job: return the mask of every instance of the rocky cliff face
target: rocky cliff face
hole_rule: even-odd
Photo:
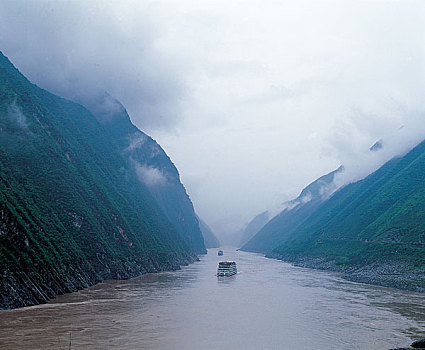
[[[127,145],[120,144],[118,139],[84,107],[56,96],[32,84],[14,68],[7,58],[0,53],[0,296],[0,308],[18,307],[44,302],[57,294],[76,290],[93,284],[104,279],[132,277],[142,273],[178,268],[196,259],[195,253],[203,250],[203,242],[194,242],[184,236],[182,230],[174,225],[153,197],[149,182],[158,180],[147,170],[147,177],[138,167],[141,155],[130,152],[133,139],[126,139]],[[157,152],[160,159],[169,159],[157,146],[155,142],[132,126],[129,135],[142,135]],[[175,177],[167,181],[174,181],[178,175],[176,168],[169,170]],[[156,159],[152,152],[149,159]],[[124,123],[118,127],[127,128]]]
[[[188,247],[198,254],[206,254],[204,241],[192,203],[182,183],[177,169],[169,157],[157,142],[137,128],[131,121],[124,107],[115,99],[106,93],[102,93],[89,100],[82,101],[93,113],[101,124],[107,129],[118,146],[123,156],[128,159],[138,178],[149,191],[180,235]]]

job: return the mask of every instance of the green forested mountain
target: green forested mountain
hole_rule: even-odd
[[[332,184],[335,175],[344,168],[341,167],[336,170],[319,178],[303,189],[299,196],[295,199],[286,203],[285,208],[281,213],[274,217],[263,226],[257,229],[257,233],[247,242],[242,246],[242,250],[265,253],[269,252],[282,243],[292,234],[301,223],[305,220],[320,206],[323,201],[327,199],[328,193],[333,189]]]
[[[198,254],[206,253],[203,237],[200,228],[192,203],[182,183],[177,169],[164,151],[157,142],[137,128],[131,121],[124,107],[116,100],[106,93],[99,95],[95,100],[83,101],[93,113],[101,124],[109,131],[124,157],[128,160],[135,171],[139,179],[149,190],[152,195],[189,247]]]
[[[300,253],[316,255],[325,253],[326,257],[334,259],[341,263],[353,263],[357,261],[372,262],[378,259],[405,260],[411,261],[413,265],[423,265],[425,261],[425,180],[425,143],[422,143],[403,157],[391,160],[377,171],[361,181],[349,185],[338,191],[302,224],[297,229],[286,243],[275,249],[276,252],[296,254]]]
[[[425,291],[425,142],[422,142],[403,157],[395,158],[361,181],[347,185],[334,194],[306,218],[282,241],[276,240],[276,244],[270,255],[306,266],[328,268],[347,272],[351,278],[360,281],[402,288]]]
[[[132,157],[126,156],[117,138],[84,107],[56,96],[31,84],[0,52],[0,304],[0,308],[17,307],[43,302],[59,293],[70,292],[108,278],[128,278],[144,272],[173,269],[196,259],[195,253],[203,248],[194,244],[192,250],[180,233],[156,202],[135,168]]]

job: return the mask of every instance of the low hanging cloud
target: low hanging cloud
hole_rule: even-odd
[[[129,1],[106,3],[102,1],[46,1],[7,0],[0,2],[0,50],[10,58],[29,79],[45,89],[75,101],[83,101],[86,94],[93,95],[101,91],[106,91],[124,104],[137,124],[148,128],[159,127],[165,128],[177,122],[180,99],[185,90],[181,75],[184,68],[176,66],[176,61],[169,59],[156,45],[161,36],[161,17],[155,4],[151,2],[137,2]]]
[[[392,120],[391,127],[387,123],[387,128],[380,126],[375,134],[381,136],[375,140],[381,145],[378,147],[372,147],[377,143],[371,144],[368,135],[368,131],[362,123],[367,119],[367,124],[375,124],[374,116],[365,116],[352,119],[348,126],[341,128],[339,132],[334,134],[334,138],[330,144],[330,152],[340,159],[344,167],[344,171],[336,174],[334,182],[335,187],[339,188],[345,185],[362,179],[375,171],[391,159],[402,156],[425,139],[425,131],[423,127],[423,119],[425,115],[423,111],[402,111],[398,117]],[[357,140],[357,143],[350,142],[351,138]]]
[[[236,231],[257,214],[297,197],[303,188],[316,179],[343,164],[346,170],[335,178],[336,187],[361,179],[393,157],[402,155],[424,138],[425,92],[424,61],[425,7],[423,1],[313,1],[198,1],[192,0],[170,1],[46,1],[5,0],[0,2],[0,48],[31,81],[53,92],[77,101],[97,91],[105,91],[122,102],[136,125],[159,141],[173,160],[200,216],[217,232],[230,233]],[[140,177],[152,185],[164,183],[164,176],[159,169],[139,165]],[[380,138],[385,146],[376,153],[368,150]],[[130,139],[129,150],[142,144]],[[108,110],[118,106],[99,103]],[[328,188],[323,195],[330,195],[336,188]]]
[[[84,89],[86,90],[75,90],[75,94],[71,97],[74,101],[81,104],[91,111],[102,124],[107,124],[113,122],[118,118],[126,118],[126,111],[123,105],[109,94],[101,89],[89,88]]]
[[[326,200],[332,196],[342,185],[336,181],[334,177],[334,181],[328,184],[322,184],[324,185],[320,188],[319,193],[321,200]],[[342,171],[338,173],[334,176],[336,177],[345,170],[340,170]]]
[[[136,132],[129,136],[129,144],[127,148],[125,148],[124,152],[127,153],[131,152],[135,150],[140,149],[145,145],[147,138],[147,136],[139,132]]]
[[[148,187],[152,189],[159,186],[164,186],[168,184],[167,176],[159,169],[155,167],[144,164],[138,163],[140,162],[133,161],[134,166],[138,177],[140,181],[144,183]]]
[[[311,201],[312,197],[311,193],[307,191],[307,193],[302,196],[302,197],[294,199],[290,201],[288,201],[277,207],[268,211],[269,215],[271,218],[286,210],[289,211],[296,209],[301,205],[303,205]]]
[[[21,130],[25,132],[29,132],[28,123],[27,119],[15,102],[14,102],[9,106],[8,111],[8,118],[12,120],[17,127]]]
[[[1,117],[8,121],[8,125],[7,130],[0,129],[1,132],[6,131],[10,132],[17,135],[26,137],[34,135],[29,127],[29,123],[27,117],[23,113],[19,106],[17,104],[14,100],[7,109],[7,112]]]

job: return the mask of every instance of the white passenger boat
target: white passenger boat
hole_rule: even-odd
[[[223,276],[225,277],[234,275],[237,273],[237,269],[236,264],[234,261],[223,261],[218,264],[217,276]]]

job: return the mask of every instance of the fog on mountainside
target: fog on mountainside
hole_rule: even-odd
[[[346,271],[352,279],[363,282],[414,290],[424,291],[425,270],[425,215],[425,180],[424,176],[425,162],[425,140],[402,157],[392,159],[365,179],[348,185],[339,190],[291,232],[288,238],[276,244],[272,251],[273,256],[300,263],[306,266]]]
[[[378,140],[371,146],[361,153],[362,158],[358,158],[356,163],[350,161],[347,166],[342,166],[335,171],[318,179],[301,191],[300,195],[296,199],[285,202],[274,208],[266,212],[257,215],[247,225],[248,228],[266,213],[272,218],[266,221],[256,229],[254,234],[251,234],[251,239],[257,233],[270,221],[272,221],[265,230],[266,231],[272,227],[279,216],[284,215],[289,215],[294,207],[296,209],[291,213],[296,213],[296,215],[306,215],[306,213],[300,214],[299,209],[309,202],[313,199],[313,203],[318,200],[317,204],[328,198],[337,190],[349,184],[360,180],[369,175],[369,171],[376,170],[394,157],[401,157],[413,148],[421,141],[418,137],[411,139],[406,138],[413,131],[406,131],[403,125],[392,134]],[[260,247],[255,244],[251,246],[246,245],[244,249],[251,250],[258,250]],[[302,216],[290,225],[295,223],[299,224],[304,219]],[[257,239],[266,244],[263,236],[260,234]],[[260,250],[265,252],[272,247],[266,249],[264,245]],[[240,246],[244,246],[249,240],[242,241]],[[399,144],[398,139],[403,138],[404,142]],[[312,185],[317,186],[311,193]],[[311,202],[307,207],[311,207]],[[397,148],[400,153],[396,152]],[[288,222],[288,219],[283,219]]]
[[[337,170],[320,178],[305,188],[296,199],[287,203],[284,210],[261,228],[256,235],[240,249],[244,250],[265,253],[270,257],[280,258],[302,266],[342,271],[352,280],[419,291],[424,291],[425,269],[424,251],[425,245],[425,220],[424,215],[425,195],[424,190],[425,140],[406,154],[393,158],[366,178],[338,187],[337,179],[344,176],[345,169],[341,167]],[[384,152],[387,143],[383,140],[378,140],[370,149],[370,153]]]
[[[298,197],[285,203],[281,212],[266,222],[263,227],[260,227],[253,237],[244,244],[241,249],[248,251],[267,253],[285,241],[299,225],[311,215],[315,211],[338,189],[335,185],[335,180],[338,175],[344,172],[344,168],[342,166],[334,171],[319,178],[304,188]]]
[[[188,247],[198,254],[206,253],[204,242],[197,218],[192,203],[189,198],[184,187],[180,181],[180,174],[168,156],[157,142],[136,127],[131,121],[127,112],[121,103],[107,93],[102,93],[94,96],[86,95],[80,102],[88,108],[105,128],[109,131],[124,155],[132,165],[139,179],[148,189],[168,218],[184,239]]]
[[[184,0],[179,2],[123,1],[118,2],[90,1],[43,1],[7,0],[0,2],[0,48],[31,81],[61,96],[77,101],[92,91],[107,91],[125,105],[135,125],[158,141],[176,165],[197,211],[218,235],[224,236],[240,230],[258,213],[269,210],[274,214],[282,210],[281,204],[296,197],[307,184],[343,164],[347,171],[337,179],[340,186],[364,178],[394,156],[403,154],[421,141],[425,135],[423,126],[425,82],[423,78],[423,40],[425,8],[422,1],[291,1],[269,2],[260,1],[219,3]],[[155,169],[141,168],[139,172],[152,182],[165,181]],[[381,138],[385,139],[385,149],[374,156],[366,154],[368,147]]]
[[[81,338],[87,337],[89,344],[107,343],[110,348],[142,348],[140,340],[150,348],[176,348],[178,338],[190,349],[209,342],[219,348],[259,349],[258,344],[272,344],[268,348],[339,348],[362,348],[358,339],[376,349],[384,348],[381,333],[393,339],[416,337],[424,326],[425,248],[425,2],[389,0],[175,1],[99,1],[3,0],[0,5],[0,310],[46,303],[48,305],[12,312],[18,322],[0,321],[0,332],[11,338],[17,334],[28,344],[36,332],[54,348],[57,334],[66,332],[78,334],[74,347],[83,348]],[[71,310],[61,325],[55,315],[64,309]],[[51,326],[43,328],[31,316],[36,313]],[[59,295],[83,289],[80,293],[48,303]],[[93,322],[97,309],[104,311],[103,323]],[[92,335],[101,327],[105,333],[100,342]],[[242,307],[234,313],[232,300]],[[112,282],[88,288],[111,278]]]
[[[95,116],[82,106],[54,95],[30,83],[0,51],[0,230],[0,269],[2,276],[0,287],[0,309],[19,307],[44,303],[57,295],[88,287],[106,279],[126,279],[146,273],[177,269],[197,259],[197,254],[206,252],[199,226],[189,198],[179,180],[178,172],[159,145],[135,127],[122,107],[119,114],[106,118],[114,124],[110,129],[99,123]],[[141,166],[150,166],[162,170],[167,182],[158,184],[151,176],[146,179],[135,166],[136,160]],[[160,196],[172,202],[172,212],[162,205]],[[134,145],[129,137],[135,134],[144,141]],[[149,187],[164,186],[155,193]],[[125,150],[130,147],[138,152],[130,152]]]

